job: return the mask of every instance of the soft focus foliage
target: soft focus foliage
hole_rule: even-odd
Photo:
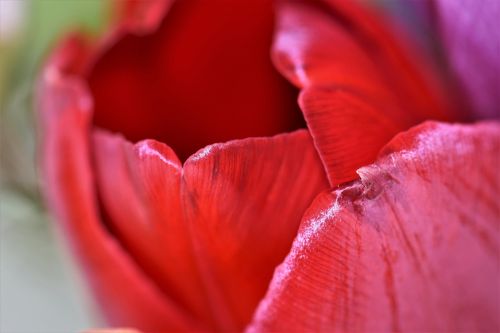
[[[70,29],[82,28],[95,33],[105,25],[108,10],[106,1],[96,0],[0,0],[1,17],[0,50],[0,140],[1,159],[0,164],[0,219],[1,223],[0,256],[0,307],[1,311],[0,332],[66,332],[75,331],[91,324],[81,304],[81,300],[62,263],[61,253],[55,244],[38,191],[38,179],[35,164],[37,143],[32,108],[32,93],[36,75],[46,53],[59,37]]]

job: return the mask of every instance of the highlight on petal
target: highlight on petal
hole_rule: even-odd
[[[428,122],[399,135],[387,145],[376,163],[358,170],[361,179],[336,191],[319,196],[305,214],[290,253],[276,271],[266,296],[260,304],[248,332],[334,332],[357,331],[371,332],[392,331],[498,331],[500,327],[500,264],[500,203],[500,178],[497,170],[500,160],[500,123],[482,123],[475,125],[450,125]]]
[[[137,265],[116,241],[102,220],[96,199],[89,143],[92,103],[84,84],[73,73],[78,73],[80,61],[73,55],[81,55],[85,47],[74,38],[63,44],[46,67],[38,86],[37,110],[40,120],[42,168],[45,194],[51,211],[56,217],[72,248],[79,258],[82,267],[99,303],[101,311],[111,324],[124,325],[151,331],[163,329],[180,331],[198,329],[183,311],[165,299],[158,288],[150,278],[141,271]]]
[[[95,125],[124,135],[128,139],[135,142],[149,138],[168,143],[183,161],[200,148],[213,143],[249,137],[270,136],[304,127],[303,119],[296,102],[297,91],[273,67],[269,54],[274,23],[273,0],[185,0],[173,2],[157,29],[148,34],[137,35],[134,31],[114,39],[102,50],[90,69],[87,76],[95,105]],[[133,3],[142,6],[143,1]]]
[[[168,10],[175,0],[113,0],[114,8],[114,12],[117,18],[118,24],[121,28],[138,34],[151,32],[158,28],[158,27]]]
[[[298,87],[302,89],[299,102],[318,151],[328,173],[330,182],[333,186],[356,179],[355,169],[373,162],[381,147],[395,134],[427,119],[447,119],[452,115],[436,81],[415,55],[406,50],[377,19],[374,15],[351,1],[328,1],[322,2],[282,1],[278,8],[278,24],[273,47],[273,60],[280,72]]]
[[[241,331],[250,320],[254,310],[266,290],[275,268],[287,254],[303,213],[316,195],[329,187],[322,166],[307,131],[302,130],[269,138],[246,139],[208,146],[189,158],[182,168],[178,159],[166,145],[152,140],[143,141],[133,145],[122,138],[104,131],[97,131],[93,134],[98,188],[104,209],[108,216],[109,226],[123,246],[156,282],[165,297],[173,300],[212,330]]]
[[[453,70],[470,100],[472,108],[471,112],[475,117],[488,118],[500,118],[500,35],[498,31],[498,19],[500,15],[500,2],[496,0],[485,0],[481,1],[469,0],[454,1],[450,0],[438,0],[427,3],[433,7],[438,27],[442,34],[445,50]]]

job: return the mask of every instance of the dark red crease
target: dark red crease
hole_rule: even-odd
[[[149,138],[169,144],[183,161],[197,150],[209,144],[248,137],[269,136],[306,127],[296,101],[297,91],[273,67],[270,56],[274,22],[274,13],[271,0],[207,2],[197,1],[176,2],[166,16],[157,31],[149,35],[140,36],[127,34],[120,38],[95,64],[87,77],[94,101],[94,125],[120,133],[133,142]]]

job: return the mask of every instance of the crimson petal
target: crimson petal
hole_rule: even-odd
[[[114,9],[113,12],[116,16],[118,29],[141,34],[149,33],[158,27],[161,21],[175,0],[113,0]]]
[[[320,332],[358,331],[498,331],[500,327],[500,283],[500,236],[499,232],[500,214],[500,178],[497,170],[500,160],[500,123],[484,123],[470,126],[450,125],[428,122],[399,135],[386,146],[379,160],[374,164],[357,170],[362,179],[334,192],[321,194],[306,213],[289,255],[277,269],[266,296],[259,306],[249,331],[297,331]]]
[[[278,69],[292,82],[302,90],[299,102],[332,185],[337,185],[357,178],[356,169],[373,161],[381,147],[394,135],[426,119],[447,119],[450,113],[435,79],[430,76],[410,54],[377,20],[375,16],[350,1],[329,1],[330,6],[303,2],[283,1],[278,9],[278,25],[273,48],[273,58]]]
[[[163,297],[161,292],[124,251],[102,223],[95,192],[90,156],[89,133],[91,122],[91,100],[82,82],[72,74],[81,71],[81,63],[76,56],[86,54],[86,49],[78,39],[69,39],[57,52],[46,68],[39,83],[38,94],[38,107],[42,137],[42,168],[45,184],[44,188],[48,204],[68,238],[70,244],[78,256],[98,300],[102,312],[111,323],[154,330],[159,327],[182,331],[196,329],[187,316],[168,300]]]
[[[249,137],[269,136],[303,127],[303,120],[296,104],[296,91],[273,67],[269,54],[272,38],[274,14],[272,0],[194,0],[173,2],[157,29],[148,34],[137,34],[135,29],[109,43],[88,73],[89,84],[95,101],[95,125],[124,134],[129,140],[136,141],[149,138],[168,143],[183,161],[197,150],[211,143]],[[146,20],[147,26],[151,28],[151,20]]]
[[[236,331],[243,329],[266,290],[274,269],[287,254],[303,213],[316,195],[329,186],[307,130],[267,138],[248,139],[209,146],[189,158],[183,167],[170,148],[154,140],[143,141],[133,145],[122,138],[103,131],[97,131],[94,135],[95,158],[98,184],[104,208],[108,214],[110,226],[125,247],[162,289],[167,298],[173,299],[202,322],[207,323],[211,329]]]

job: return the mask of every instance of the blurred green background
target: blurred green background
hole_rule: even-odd
[[[29,333],[33,332],[60,333],[78,332],[90,327],[100,326],[99,320],[92,312],[68,255],[58,241],[44,210],[37,183],[36,152],[37,141],[33,109],[33,98],[34,84],[41,64],[60,37],[69,31],[82,30],[89,34],[96,34],[105,27],[109,16],[109,2],[105,0],[0,0],[0,187],[0,333]]]

